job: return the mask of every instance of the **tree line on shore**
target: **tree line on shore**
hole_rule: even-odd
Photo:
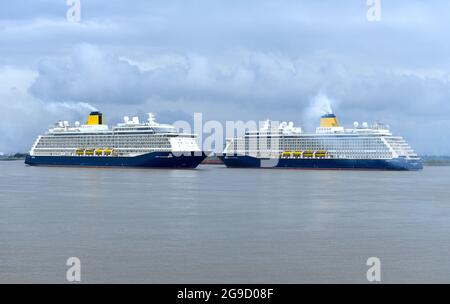
[[[17,152],[19,153],[14,153],[6,154],[0,153],[0,160],[5,160],[18,159],[23,159],[29,154],[25,153],[21,153]]]

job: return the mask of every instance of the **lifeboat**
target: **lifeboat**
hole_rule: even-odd
[[[113,150],[111,149],[105,149],[104,151],[104,155],[109,156],[113,153]]]
[[[293,154],[295,158],[300,158],[301,157],[303,153],[300,151],[295,151]]]
[[[314,152],[312,151],[306,151],[303,153],[303,157],[306,158],[310,158],[314,157]]]
[[[94,149],[86,149],[85,151],[85,155],[89,156],[93,156],[94,154]]]
[[[291,152],[287,151],[285,152],[283,152],[282,155],[283,158],[287,158],[291,157]]]
[[[76,151],[76,155],[79,156],[85,155],[84,154],[85,150],[83,149],[77,149]]]
[[[315,156],[319,158],[323,158],[326,157],[328,153],[326,153],[328,152],[324,150],[320,150],[315,152]]]

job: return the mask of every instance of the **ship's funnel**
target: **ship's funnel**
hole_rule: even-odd
[[[321,117],[320,126],[321,127],[327,128],[334,127],[338,127],[340,126],[335,114],[326,114]]]
[[[91,112],[89,116],[87,121],[87,125],[102,125],[103,123],[103,114],[99,112],[95,111],[96,112]]]

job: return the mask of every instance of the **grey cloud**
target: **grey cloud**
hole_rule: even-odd
[[[139,70],[135,67],[125,62],[118,60],[111,56],[103,53],[97,49],[89,45],[84,44],[75,48],[73,55],[69,58],[50,59],[42,61],[38,68],[39,76],[31,87],[30,92],[41,99],[49,101],[72,101],[96,103],[98,104],[111,102],[138,103],[143,101],[142,91],[144,87]]]
[[[219,103],[229,103],[291,107],[306,106],[312,96],[322,91],[339,100],[343,110],[395,111],[400,113],[406,109],[410,115],[433,115],[439,118],[444,110],[449,110],[450,86],[448,80],[416,75],[408,75],[393,71],[375,71],[368,75],[352,66],[336,64],[325,57],[313,56],[303,59],[267,53],[238,50],[221,57],[211,57],[196,54],[174,55],[174,60],[170,60],[170,55],[166,55],[163,62],[154,61],[148,68],[136,61],[120,58],[91,45],[83,44],[78,46],[69,58],[46,60],[39,67],[39,75],[29,91],[38,98],[53,102],[64,101],[87,102],[95,104],[121,103],[130,104],[138,104],[154,99],[170,100],[184,102],[205,101],[212,105]]]
[[[382,23],[370,23],[365,19],[366,1],[357,0],[341,2],[331,1],[270,0],[232,1],[138,1],[128,2],[116,0],[82,1],[82,24],[72,24],[65,20],[66,5],[64,0],[28,1],[8,1],[8,7],[0,7],[0,65],[35,71],[37,77],[26,85],[14,84],[20,91],[30,89],[26,100],[8,87],[0,96],[7,96],[18,104],[12,111],[31,104],[35,110],[53,105],[88,103],[109,112],[112,122],[124,115],[156,110],[165,119],[185,117],[195,111],[203,111],[207,119],[282,119],[302,121],[310,102],[320,91],[338,102],[334,108],[343,121],[383,119],[410,138],[413,145],[424,151],[448,151],[448,140],[438,146],[423,134],[423,129],[434,129],[435,138],[448,138],[449,85],[449,60],[450,44],[446,38],[449,30],[450,5],[449,1],[382,1]],[[21,146],[25,139],[11,135],[8,145]],[[11,119],[2,114],[3,130],[7,130]],[[53,118],[50,109],[41,113]],[[3,83],[9,74],[3,73],[0,79]],[[64,108],[59,108],[58,115],[64,114]],[[76,118],[76,111],[66,109]]]

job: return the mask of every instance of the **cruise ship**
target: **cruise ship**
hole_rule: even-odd
[[[390,131],[388,126],[377,122],[372,127],[365,122],[361,124],[355,122],[352,128],[347,129],[340,125],[335,114],[330,113],[322,116],[320,124],[315,133],[303,133],[301,128],[296,128],[292,122],[285,122],[275,125],[270,121],[266,121],[259,130],[246,132],[244,136],[228,139],[224,152],[220,157],[227,167],[256,168],[290,168],[313,169],[334,169],[419,170],[423,168],[422,161],[402,137],[393,135]]]
[[[29,165],[64,166],[128,167],[169,168],[196,168],[207,155],[199,148],[195,134],[180,133],[171,125],[157,123],[153,114],[149,113],[148,120],[142,123],[138,117],[131,117],[125,116],[123,121],[110,129],[104,122],[102,113],[96,111],[90,113],[86,125],[78,122],[71,126],[67,121],[60,121],[43,135],[39,135],[24,162]]]

